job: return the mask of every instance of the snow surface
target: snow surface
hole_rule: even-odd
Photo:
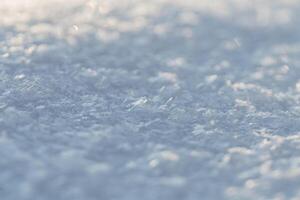
[[[111,0],[103,1],[69,0],[1,0],[0,9],[0,200],[173,200],[272,199],[300,199],[300,5],[298,0]]]

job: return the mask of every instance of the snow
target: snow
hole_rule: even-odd
[[[143,200],[252,199],[300,199],[300,59],[299,26],[300,8],[297,0],[225,0],[221,1],[203,0],[111,0],[107,1],[87,0],[1,0],[0,8],[0,197],[4,200],[69,200]]]

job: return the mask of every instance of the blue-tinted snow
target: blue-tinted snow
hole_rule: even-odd
[[[202,0],[118,0],[102,1],[70,0],[66,1],[52,0],[1,0],[0,9],[0,198],[4,200],[155,200],[160,199],[171,200],[270,199],[300,199],[300,32],[299,23],[300,15],[299,0],[226,0],[222,1]]]

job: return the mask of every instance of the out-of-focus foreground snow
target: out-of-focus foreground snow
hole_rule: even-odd
[[[127,0],[88,1],[84,0],[1,0],[0,9],[0,198],[4,200],[98,200],[165,200],[278,199],[300,199],[300,2],[296,0]]]

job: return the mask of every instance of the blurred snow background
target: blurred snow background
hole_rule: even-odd
[[[151,200],[162,199],[166,200],[276,199],[300,199],[300,15],[299,0],[104,0],[100,1],[74,0],[1,0],[0,8],[0,197],[4,200],[70,200]]]

